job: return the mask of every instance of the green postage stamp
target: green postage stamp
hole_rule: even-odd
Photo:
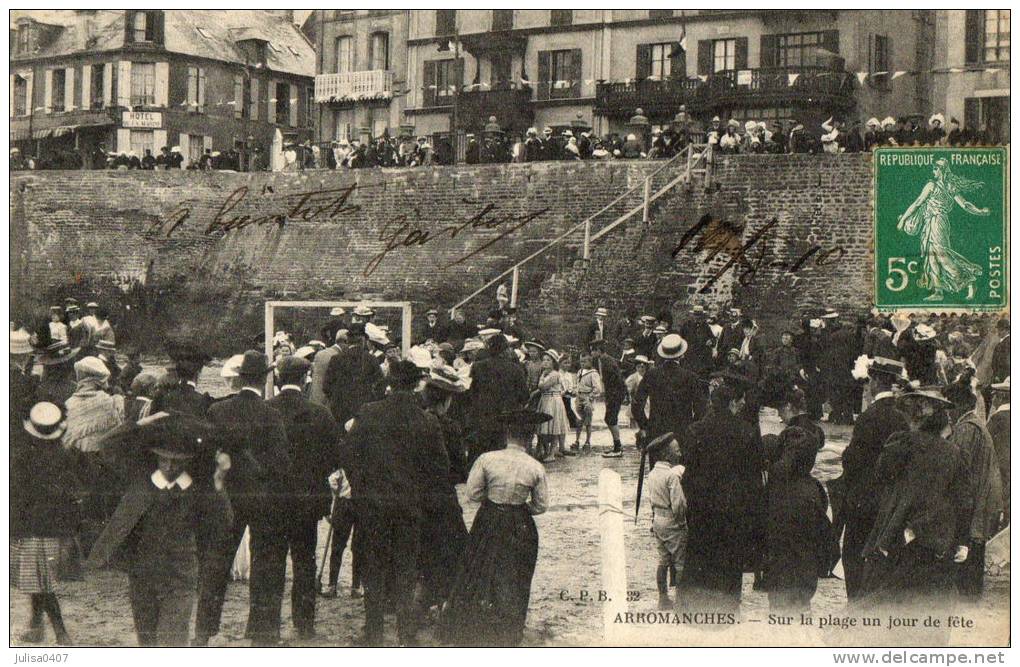
[[[1008,154],[1006,148],[883,148],[874,152],[874,211],[875,305],[879,310],[970,311],[1005,311],[1008,307]]]

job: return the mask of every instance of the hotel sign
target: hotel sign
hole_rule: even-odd
[[[122,119],[122,126],[126,128],[152,128],[157,129],[163,127],[162,116],[161,112],[136,112],[124,111]]]

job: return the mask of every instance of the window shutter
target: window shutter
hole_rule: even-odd
[[[708,75],[712,73],[713,65],[712,40],[699,40],[697,52],[697,75]]]
[[[839,30],[828,30],[822,33],[822,47],[834,54],[839,54]]]
[[[178,145],[183,159],[181,167],[182,169],[186,169],[190,163],[190,138],[188,134],[184,132],[179,133]]]
[[[34,71],[29,71],[24,75],[26,79],[26,114],[34,115]]]
[[[235,118],[243,118],[243,106],[245,102],[244,97],[244,82],[243,77],[239,74],[234,74],[234,93],[233,97],[234,115]]]
[[[760,55],[759,57],[760,67],[774,67],[778,66],[778,36],[763,34],[760,39]]]
[[[297,127],[298,123],[298,97],[297,86],[294,84],[288,84],[289,98],[289,106],[288,125],[291,127]]]
[[[44,112],[48,114],[52,112],[52,96],[53,74],[53,70],[48,69],[45,71],[44,88]]]
[[[639,79],[648,78],[651,74],[651,44],[638,44],[636,48],[636,64],[635,77]]]
[[[198,68],[198,82],[197,99],[198,111],[203,112],[205,111],[206,97],[206,76],[204,68]]]
[[[117,75],[117,106],[124,107],[130,107],[131,85],[131,61],[119,61]]]
[[[169,80],[169,63],[165,62],[159,62],[155,64],[154,100],[157,107],[165,107],[169,106],[168,102]]]
[[[168,146],[167,139],[167,130],[163,129],[155,129],[153,132],[153,154],[158,155],[164,146]]]
[[[967,64],[979,63],[982,59],[981,54],[983,38],[984,16],[984,10],[966,10],[965,23],[965,60]]]
[[[203,155],[206,150],[211,151],[213,146],[213,137],[206,135],[203,138]]]
[[[964,103],[964,125],[965,129],[976,130],[980,129],[980,98],[965,98]]]
[[[107,109],[111,107],[113,103],[112,99],[113,81],[113,64],[111,63],[104,64],[103,77],[103,107]]]
[[[748,69],[748,38],[744,37],[740,37],[735,40],[735,69],[740,70]]]
[[[581,93],[583,80],[582,67],[582,49],[571,49],[571,97],[576,98],[581,97]]]
[[[162,10],[152,11],[150,15],[153,17],[153,40],[156,45],[164,46],[165,40],[165,12]]]
[[[64,95],[65,103],[65,111],[73,111],[76,107],[74,101],[75,79],[75,69],[70,67],[65,69]]]
[[[116,134],[117,152],[126,152],[131,150],[131,129],[117,129]]]
[[[275,97],[277,93],[277,86],[275,80],[270,80],[268,83],[267,96],[267,114],[266,119],[268,123],[276,123],[275,105],[276,101]]]
[[[550,70],[550,51],[540,51],[538,54],[538,78],[537,99],[542,100],[550,99],[550,88],[551,84],[550,79],[551,75]]]
[[[251,80],[250,104],[251,110],[251,120],[258,120],[259,116],[259,112],[258,110],[260,98],[259,84],[259,80],[253,77]]]
[[[673,42],[671,47],[670,60],[670,77],[678,79],[686,79],[686,52],[681,42]]]
[[[82,66],[81,95],[81,108],[86,111],[90,109],[92,104],[91,95],[91,81],[92,65],[87,63]]]
[[[437,62],[429,60],[424,62],[423,79],[423,107],[431,107],[436,105],[437,90],[436,89],[437,81],[436,70]]]

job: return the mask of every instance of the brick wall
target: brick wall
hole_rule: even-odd
[[[30,313],[67,294],[110,302],[124,339],[146,348],[166,329],[194,330],[220,352],[239,349],[261,326],[262,301],[271,298],[375,298],[413,301],[418,314],[428,305],[448,307],[563,231],[596,211],[661,166],[662,162],[546,163],[542,164],[332,172],[230,174],[191,172],[40,172],[14,175],[11,186],[12,300],[16,313]],[[744,156],[717,160],[715,190],[677,188],[654,204],[649,227],[636,218],[594,244],[588,267],[579,258],[580,234],[521,270],[521,318],[557,346],[576,342],[593,307],[605,304],[618,313],[631,306],[643,311],[672,308],[679,316],[693,298],[712,304],[733,301],[766,320],[789,316],[799,306],[822,304],[861,309],[868,307],[870,222],[869,165],[863,156]],[[752,285],[742,286],[730,270],[703,296],[694,293],[729,258],[725,254],[705,265],[705,252],[672,254],[685,231],[706,212],[745,228],[732,237],[745,240],[774,217],[765,264]],[[793,260],[812,245],[845,248],[846,257],[820,268],[816,253],[792,278],[773,263]],[[595,230],[640,202],[641,189],[597,219]],[[478,319],[494,299],[493,292],[472,302],[468,315]],[[654,176],[656,188],[680,172],[675,164]]]

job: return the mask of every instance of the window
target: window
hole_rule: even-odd
[[[574,97],[573,91],[574,85],[575,64],[573,60],[575,55],[573,50],[560,50],[550,52],[550,80],[551,84],[550,97],[555,98]]]
[[[204,111],[205,99],[205,72],[203,68],[188,66],[187,94],[187,103],[188,111]]]
[[[804,33],[800,34],[779,35],[777,41],[777,54],[776,65],[780,67],[792,67],[815,66],[821,64],[819,49],[824,48],[823,33]]]
[[[389,35],[385,32],[376,32],[371,35],[370,40],[370,49],[369,53],[371,70],[389,70]]]
[[[672,43],[651,44],[651,71],[650,76],[662,79],[668,78],[671,73],[671,58],[673,47]]]
[[[51,95],[51,110],[54,112],[64,112],[66,103],[65,97],[66,68],[52,70]]]
[[[21,116],[28,115],[28,83],[27,78],[19,75],[14,75],[14,89],[13,93],[14,107],[13,112],[15,116]]]
[[[550,21],[550,25],[555,26],[568,26],[573,24],[573,10],[551,10]]]
[[[870,75],[868,79],[870,84],[877,87],[885,86],[889,81],[889,73],[891,69],[891,52],[890,37],[883,35],[873,35],[871,41],[869,57],[869,69]]]
[[[90,90],[89,98],[91,102],[91,108],[98,110],[104,108],[104,103],[105,73],[106,69],[104,64],[91,65]]]
[[[131,107],[146,106],[155,106],[155,63],[132,63],[131,70]]]
[[[152,42],[157,41],[157,25],[159,22],[159,11],[135,11],[128,14],[129,28],[128,34],[131,41],[137,43]]]
[[[190,134],[188,137],[188,158],[189,164],[193,164],[197,165],[201,159],[204,149],[204,135],[198,135]]]
[[[445,103],[453,97],[455,87],[462,83],[456,80],[457,68],[458,61],[452,60],[436,61],[436,94],[437,100],[441,103]]]
[[[343,36],[336,39],[335,53],[336,73],[345,73],[353,70],[353,39],[349,36]]]
[[[1008,62],[1010,45],[1010,9],[1000,9],[998,10],[985,10],[983,56],[985,62]]]
[[[26,24],[19,27],[17,36],[18,52],[21,53],[26,53],[30,50],[31,24]]]
[[[671,18],[673,15],[673,10],[649,10],[649,19],[656,19]]]
[[[510,53],[504,52],[494,52],[491,57],[491,73],[490,84],[493,89],[497,88],[504,89],[509,87],[512,79],[512,58]]]
[[[436,19],[436,36],[442,36],[451,35],[455,33],[456,25],[456,10],[436,10],[435,21]]]
[[[978,130],[984,134],[983,143],[996,144],[1007,144],[1010,140],[1010,117],[1009,113],[1010,101],[1008,97],[985,97],[981,98],[964,98],[964,124],[966,129]]]
[[[509,30],[513,28],[513,22],[514,14],[513,10],[493,10],[492,23],[492,30],[494,31]]]
[[[154,132],[150,130],[131,130],[130,135],[130,151],[140,158],[145,157],[145,151],[147,150],[155,152],[154,145]]]
[[[712,73],[728,70],[732,70],[736,69],[736,39],[723,39],[721,40],[714,40],[712,44]]]
[[[289,116],[290,94],[288,83],[276,82],[275,88],[272,92],[275,99],[275,112],[276,122],[280,124],[285,124]]]

